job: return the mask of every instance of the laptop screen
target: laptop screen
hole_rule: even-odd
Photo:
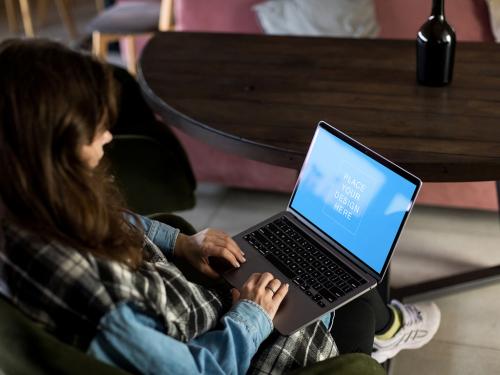
[[[293,196],[290,203],[290,207],[375,271],[380,274],[395,243],[416,194],[419,182],[413,182],[392,170],[398,168],[379,156],[375,158],[362,146],[344,136],[340,137],[319,126],[312,143]]]

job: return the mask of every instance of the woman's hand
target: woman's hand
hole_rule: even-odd
[[[266,272],[261,274],[257,273],[252,274],[243,286],[239,292],[237,289],[232,289],[233,303],[243,299],[250,300],[260,305],[269,315],[273,320],[280,305],[287,294],[289,289],[289,284],[284,284],[270,273]]]
[[[189,263],[196,269],[208,276],[212,278],[218,278],[219,274],[209,265],[208,257],[219,257],[224,259],[238,269],[241,263],[246,261],[244,254],[234,240],[227,234],[219,230],[208,228],[191,236],[187,236],[183,234],[179,234],[174,248],[174,256],[185,259]]]

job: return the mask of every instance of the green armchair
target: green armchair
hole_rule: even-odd
[[[126,70],[114,66],[113,71],[119,91],[117,120],[111,130],[114,137],[113,142],[106,146],[106,155],[111,164],[111,170],[122,192],[129,208],[140,214],[150,214],[160,212],[169,212],[188,209],[193,207],[195,203],[195,197],[196,181],[192,171],[190,163],[182,146],[167,125],[158,121],[153,112],[143,99],[141,91],[135,79]]]
[[[101,362],[56,339],[26,317],[2,297],[0,297],[0,375],[53,375],[57,374],[80,375],[124,375],[129,374],[119,369],[112,367]],[[350,354],[340,356],[314,365],[309,368],[301,369],[292,374],[297,375],[324,375],[328,374],[349,375],[382,375],[386,372],[371,358],[362,354]]]

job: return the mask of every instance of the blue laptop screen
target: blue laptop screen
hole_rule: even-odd
[[[299,182],[290,205],[297,212],[377,272],[380,273],[407,212],[411,206],[411,200],[417,187],[416,185],[324,129],[319,127],[305,163],[302,169]]]

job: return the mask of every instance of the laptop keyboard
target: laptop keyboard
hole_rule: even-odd
[[[327,303],[331,303],[345,295],[360,285],[365,284],[366,280],[354,273],[333,256],[319,247],[301,230],[286,217],[282,217],[242,237],[285,275],[291,279],[299,286],[301,290],[321,307],[325,307]]]

